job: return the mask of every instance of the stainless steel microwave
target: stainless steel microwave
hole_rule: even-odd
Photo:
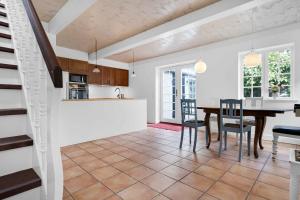
[[[74,74],[69,74],[69,82],[74,83],[81,83],[83,84],[87,83],[87,77],[86,75]]]

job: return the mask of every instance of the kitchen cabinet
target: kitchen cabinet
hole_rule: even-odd
[[[90,84],[99,84],[100,86],[101,82],[101,73],[94,73],[93,70],[95,67],[95,65],[93,64],[88,64],[87,71],[87,83]]]
[[[87,75],[87,80],[88,84],[94,84],[112,86],[123,86],[128,87],[129,83],[129,74],[128,70],[115,68],[106,66],[98,66],[100,70],[100,73],[94,73],[93,70],[95,66],[95,65],[89,63],[85,61],[83,61],[72,59],[67,58],[57,57],[59,65],[60,65],[63,71],[67,71],[70,73],[74,74]]]
[[[57,60],[63,72],[64,71],[69,71],[69,59],[67,58],[57,57]]]
[[[108,67],[104,66],[102,66],[101,69],[102,85],[111,85],[111,86],[115,85],[115,69],[113,68]]]
[[[84,61],[77,60],[71,59],[69,59],[69,73],[78,74],[87,75],[88,62]]]
[[[129,84],[129,76],[128,72],[129,74],[128,70],[120,69],[114,69],[115,71],[115,85],[118,86],[128,86]]]

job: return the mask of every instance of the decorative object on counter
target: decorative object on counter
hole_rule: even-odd
[[[253,40],[251,40],[251,50],[245,57],[243,61],[244,66],[251,67],[256,67],[262,64],[262,61],[261,54],[257,53],[254,49],[253,44]],[[255,32],[254,27],[255,29],[254,24],[254,8],[252,11],[251,21],[252,25],[252,33],[254,33]]]
[[[196,63],[194,67],[196,73],[205,73],[207,69],[207,65],[206,64],[203,60],[199,59]]]
[[[279,95],[280,86],[276,85],[272,85],[271,88],[272,96],[275,100]]]
[[[133,78],[136,77],[135,68],[135,53],[133,48],[132,53],[132,66],[133,72],[132,70],[132,75],[131,75]]]
[[[95,46],[96,60],[96,64],[94,70],[93,68],[93,73],[100,73],[100,69],[98,67],[97,62],[98,58],[97,45],[97,39],[95,39]]]

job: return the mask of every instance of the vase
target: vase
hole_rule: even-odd
[[[272,93],[273,100],[274,99],[276,99],[279,95],[277,91],[276,93]]]

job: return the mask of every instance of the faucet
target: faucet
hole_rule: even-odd
[[[117,98],[119,98],[120,100],[121,96],[121,92],[120,88],[116,88],[115,91],[115,92],[118,91],[119,92],[117,96]]]

